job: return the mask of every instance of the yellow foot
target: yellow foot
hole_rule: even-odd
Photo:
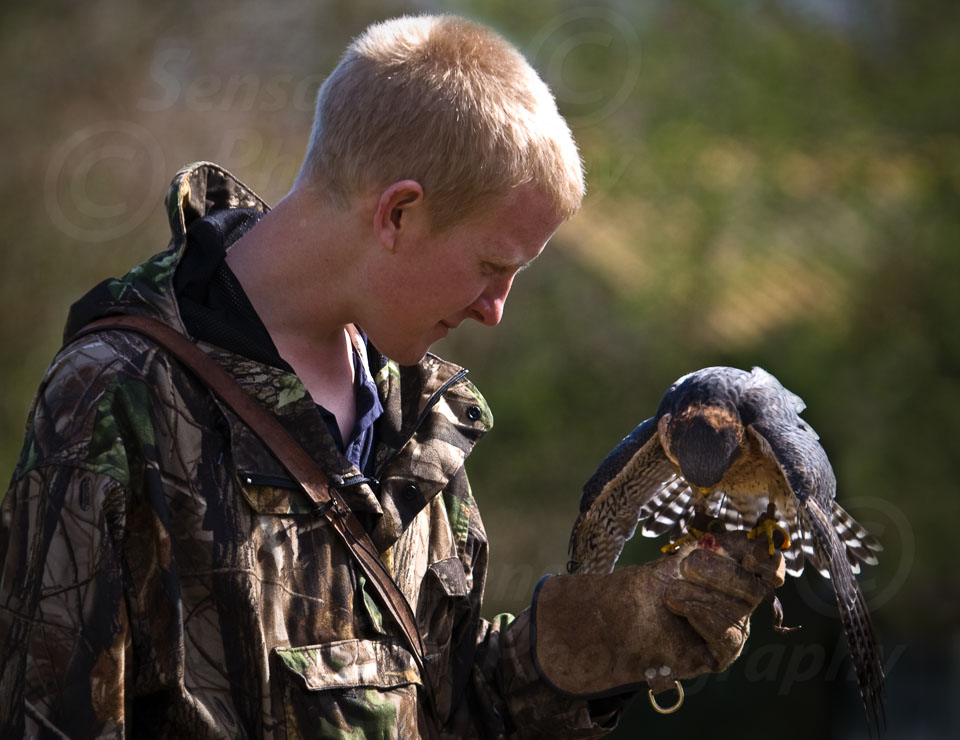
[[[700,530],[688,527],[687,533],[679,538],[675,542],[667,544],[661,547],[661,552],[666,554],[675,552],[683,545],[689,542],[698,540],[704,534]]]
[[[775,549],[774,533],[780,533],[783,538],[783,542],[779,549],[785,549],[789,548],[791,544],[787,530],[780,526],[772,519],[763,519],[751,530],[747,534],[748,539],[753,539],[761,535],[765,535],[768,540],[768,550],[770,555],[774,555]]]

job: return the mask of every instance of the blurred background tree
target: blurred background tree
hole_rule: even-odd
[[[370,22],[403,12],[451,10],[493,25],[520,47],[552,86],[582,148],[590,190],[581,214],[562,228],[535,267],[519,277],[500,328],[465,327],[436,347],[439,354],[466,365],[494,408],[497,423],[468,466],[493,548],[486,615],[523,609],[540,574],[561,571],[581,485],[617,441],[655,410],[661,394],[676,377],[704,365],[764,366],[807,401],[806,419],[817,429],[839,475],[839,498],[886,546],[880,565],[860,576],[888,659],[890,738],[938,738],[960,735],[960,581],[954,561],[960,490],[953,469],[960,451],[960,207],[960,112],[956,90],[960,5],[932,0],[829,0],[518,2],[463,0],[447,2],[155,3],[96,0],[9,5],[0,10],[0,135],[4,164],[0,171],[0,297],[0,471],[13,470],[31,394],[58,345],[66,309],[92,284],[162,249],[169,236],[160,202],[172,174],[185,162],[212,158],[274,203],[288,190],[305,147],[316,89],[349,40]],[[690,683],[686,707],[669,718],[655,716],[642,698],[629,708],[615,736],[713,729],[719,737],[753,730],[788,739],[866,737],[829,591],[814,573],[783,588],[788,621],[805,627],[787,637],[770,634],[768,616],[759,612],[746,653],[730,672]],[[661,542],[632,540],[622,562],[650,560]]]

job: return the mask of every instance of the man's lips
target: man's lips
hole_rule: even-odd
[[[458,318],[451,320],[440,320],[437,325],[440,329],[442,337],[444,337],[452,330],[458,328],[464,319],[462,318]]]

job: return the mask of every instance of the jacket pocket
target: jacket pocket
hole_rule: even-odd
[[[449,671],[449,663],[453,644],[459,643],[464,637],[463,630],[469,630],[472,623],[470,616],[469,584],[459,557],[451,557],[429,564],[422,582],[417,609],[417,618],[423,637],[428,660],[426,668],[435,690],[441,713],[445,714],[451,708],[448,687],[443,684],[442,676]]]
[[[242,494],[255,513],[266,515],[279,515],[308,514],[315,511],[315,507],[306,495],[292,479],[276,475],[265,475],[238,470],[237,477]]]
[[[395,639],[369,640],[352,639],[338,641],[326,644],[301,647],[278,647],[273,650],[286,670],[300,677],[308,690],[319,690],[365,686],[387,688],[422,683],[413,656],[405,646]]]
[[[456,598],[465,597],[469,594],[469,587],[464,570],[463,564],[459,558],[455,556],[437,561],[429,565],[426,578],[440,586],[440,590],[448,597]]]
[[[417,614],[418,621],[429,653],[445,657],[452,637],[454,625],[462,615],[463,610],[469,610],[469,586],[459,557],[450,557],[433,563],[428,566],[421,585]]]
[[[288,737],[339,736],[356,732],[365,737],[418,737],[417,688],[422,683],[413,656],[403,644],[393,639],[375,640],[349,639],[324,644],[298,647],[278,647],[273,649],[274,665],[278,674],[274,685],[281,695],[276,697],[281,703]]]

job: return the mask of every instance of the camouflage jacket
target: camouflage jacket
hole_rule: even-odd
[[[433,684],[445,735],[454,737],[523,735],[552,737],[600,735],[616,716],[593,716],[587,703],[556,695],[541,683],[531,661],[527,614],[488,621],[479,616],[488,559],[488,542],[463,468],[465,456],[493,423],[487,404],[458,368],[431,355],[411,368],[370,358],[385,412],[377,423],[374,456],[379,484],[346,485],[341,492],[364,523],[416,615],[428,652],[428,675],[420,675],[404,641],[350,555],[311,509],[310,502],[248,428],[157,346],[137,334],[112,330],[65,344],[44,377],[32,408],[24,448],[2,506],[0,529],[0,737],[414,737],[423,731],[418,699],[425,681]],[[96,317],[119,313],[149,315],[185,333],[171,284],[190,223],[214,208],[267,208],[256,195],[215,164],[199,163],[179,172],[166,199],[173,237],[169,248],[124,276],[98,285],[73,307],[65,336]],[[360,473],[340,455],[313,402],[297,376],[202,343],[202,347],[277,417],[338,485]]]

